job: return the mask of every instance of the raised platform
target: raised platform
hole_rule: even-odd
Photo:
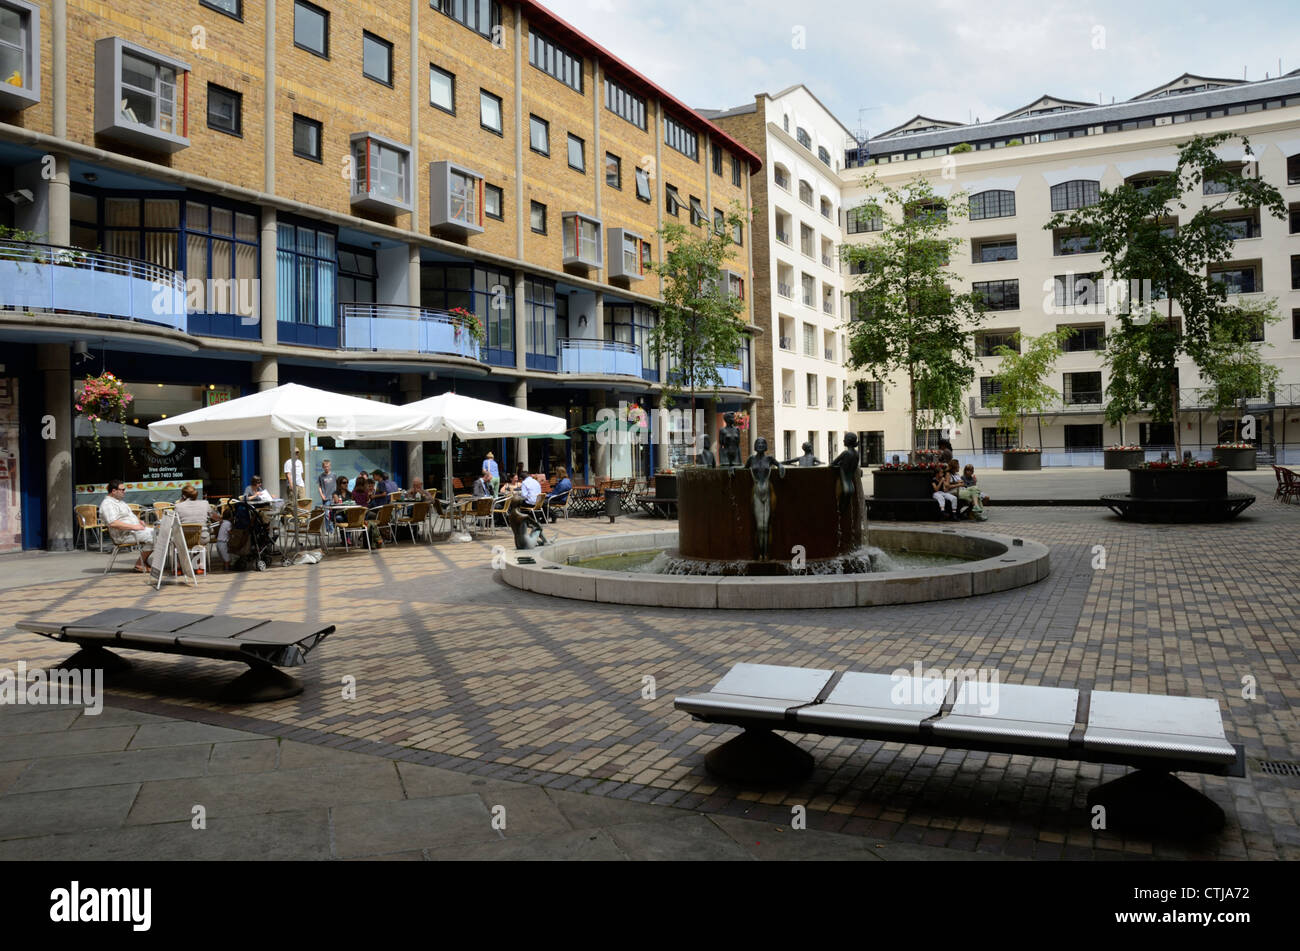
[[[1154,523],[1201,523],[1226,521],[1234,518],[1256,501],[1256,495],[1232,493],[1219,498],[1176,499],[1162,498],[1141,498],[1127,494],[1103,495],[1100,501],[1124,520]]]

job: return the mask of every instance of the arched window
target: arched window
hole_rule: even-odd
[[[1082,208],[1096,203],[1099,199],[1099,182],[1094,180],[1075,180],[1052,186],[1050,190],[1051,200],[1051,208],[1052,212]]]
[[[799,185],[799,199],[810,206],[813,204],[814,194],[812,186],[806,180],[800,180]]]
[[[807,131],[801,127],[798,127],[796,131],[796,137],[799,143],[810,151],[812,147],[811,139]]]
[[[778,163],[773,166],[774,174],[774,179],[777,186],[787,191],[790,189],[790,173],[784,166]]]
[[[974,220],[1012,216],[1016,215],[1015,202],[1015,192],[1007,190],[989,190],[972,195],[969,201],[970,218]]]
[[[820,209],[822,216],[828,219],[832,219],[833,217],[832,205],[829,199],[823,196],[820,201]]]
[[[785,114],[783,117],[783,128],[786,133],[790,132],[789,131],[789,115]]]
[[[1125,184],[1141,192],[1145,193],[1158,183],[1170,177],[1170,172],[1155,171],[1136,174],[1131,176],[1125,180]]]
[[[819,159],[829,168],[831,165],[831,157],[829,152],[825,147],[819,146],[817,150]]]

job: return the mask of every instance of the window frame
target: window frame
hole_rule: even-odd
[[[712,173],[719,177],[722,175],[723,161],[722,149],[714,143],[711,148]]]
[[[236,11],[229,11],[218,5],[219,0],[199,0],[200,6],[202,6],[243,23],[243,0],[234,0]]]
[[[242,93],[209,81],[207,91],[207,102],[206,115],[207,127],[211,130],[242,138]],[[234,106],[234,129],[228,129],[218,125],[214,125],[212,121],[212,98],[214,90],[233,98]]]
[[[295,48],[301,49],[321,58],[328,60],[330,43],[330,12],[306,0],[294,0],[293,44]],[[301,8],[320,15],[323,20],[323,50],[319,51],[299,41],[297,28],[298,22],[298,13]]]
[[[740,157],[734,154],[731,156],[732,182],[733,186],[739,188],[743,187],[743,177]]]
[[[323,164],[323,123],[301,114],[292,113],[292,123],[293,133],[291,137],[291,147],[293,155]],[[298,150],[296,132],[300,123],[309,127],[314,127],[316,134],[316,142],[318,154],[314,155]]]
[[[606,151],[605,156],[605,185],[622,191],[621,164],[621,158],[613,153]],[[611,165],[614,173],[614,182],[610,181]]]
[[[550,158],[549,143],[549,121],[530,113],[529,120],[529,145],[530,151]],[[533,141],[535,128],[540,128],[544,141],[544,147],[538,148]]]
[[[699,133],[681,121],[664,112],[663,119],[664,128],[663,135],[664,144],[697,163],[699,162]],[[691,151],[687,151],[686,145],[691,146]]]
[[[394,55],[394,45],[376,34],[363,30],[362,41],[362,76],[390,88],[394,88],[394,74],[395,70]],[[366,71],[366,58],[367,40],[386,51],[388,78],[381,78]]]
[[[1020,309],[1019,286],[1019,280],[1015,278],[1000,280],[971,282],[971,295],[980,295],[984,311],[1008,311]],[[998,293],[998,306],[992,306],[989,302],[993,291]]]
[[[480,111],[479,120],[480,128],[504,138],[504,120],[503,101],[502,97],[495,95],[480,87]],[[485,122],[483,116],[483,110],[486,99],[495,102],[499,127],[493,127]]]
[[[1083,179],[1073,179],[1051,186],[1049,191],[1050,209],[1053,213],[1090,207],[1100,200],[1100,184],[1099,180]]]
[[[440,67],[430,61],[430,87],[429,94],[431,106],[452,116],[456,116],[456,74]],[[434,100],[433,89],[433,79],[436,72],[449,79],[450,95],[450,107],[445,106]]]
[[[575,211],[562,212],[562,242],[561,253],[564,266],[576,266],[597,269],[604,267],[605,237],[603,222],[596,217]],[[583,248],[591,248],[593,257],[583,257]],[[583,232],[589,227],[594,230],[594,234],[584,238]],[[570,233],[573,237],[573,245],[569,247]],[[569,226],[572,221],[574,227],[571,233]]]
[[[581,95],[585,95],[585,61],[583,57],[576,54],[530,24],[529,29],[528,52],[530,65]],[[562,73],[570,75],[575,71],[576,66],[576,85],[559,74]],[[543,62],[539,63],[537,58],[539,53]],[[554,65],[547,65],[546,60],[550,60]]]
[[[483,186],[483,213],[485,217],[504,222],[504,191],[501,186],[493,185],[485,182]],[[490,195],[496,195],[498,213],[493,214],[490,209],[489,199]]]
[[[530,200],[530,205],[529,222],[531,231],[536,234],[544,235],[548,235],[548,228],[547,221],[548,209],[546,204],[534,200]],[[541,213],[541,220],[542,224],[540,230],[534,223],[534,216],[539,209]]]
[[[23,0],[12,0],[3,5],[19,17],[21,40],[17,46],[6,43],[6,48],[15,49],[22,63],[22,85],[12,85],[7,82],[0,83],[0,109],[22,110],[40,102],[40,87],[42,67],[40,22],[41,18],[41,9]]]
[[[407,213],[413,208],[413,155],[410,146],[371,132],[354,133],[349,139],[349,153],[353,158],[353,180],[350,187],[352,204],[385,213]],[[386,152],[398,157],[398,182],[401,192],[396,198],[380,192],[384,169],[383,156]],[[365,142],[364,168],[357,157],[358,146]],[[364,182],[360,177],[364,171]]]
[[[846,233],[851,234],[873,233],[883,231],[883,212],[877,211],[875,215],[870,215],[870,210],[864,206],[849,209],[846,213]]]
[[[644,131],[647,131],[646,108],[646,99],[636,93],[624,83],[606,76],[604,80],[605,86],[605,108],[612,113]],[[616,104],[622,108],[615,108]]]
[[[571,132],[567,134],[566,147],[566,156],[569,168],[579,172],[585,175],[586,170],[585,163],[585,141]],[[575,143],[577,143],[579,164],[575,165],[573,160]]]
[[[1016,217],[1015,191],[1007,189],[986,189],[971,196],[968,202],[969,216],[970,220],[985,220],[995,218]],[[991,214],[986,206],[990,200],[996,201],[996,212]],[[976,214],[976,199],[980,199],[984,196],[998,196],[994,199],[984,198],[979,204],[980,213]],[[1008,200],[1005,196],[1009,196],[1010,211],[1006,212],[1005,207]]]
[[[650,184],[650,174],[648,169],[636,167],[634,171],[635,187],[636,198],[649,204],[653,202],[653,193]]]
[[[469,0],[469,2],[455,2],[455,0],[430,0],[430,7],[444,15],[492,43],[496,48],[503,48],[504,34],[500,3],[496,0]],[[486,32],[476,25],[485,6],[488,11],[488,22]],[[474,24],[469,23],[471,10],[474,14]],[[458,6],[462,16],[456,16]]]
[[[664,209],[666,213],[674,217],[680,217],[680,210],[685,206],[676,187],[668,183],[665,183],[665,192]]]

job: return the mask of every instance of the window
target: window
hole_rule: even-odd
[[[186,201],[184,209],[185,274],[187,281],[196,281],[203,288],[197,301],[192,301],[192,311],[208,314],[231,314],[248,317],[257,313],[259,305],[258,295],[254,292],[259,266],[259,227],[255,210],[251,208],[246,212],[198,201]],[[145,222],[158,215],[149,215],[146,208]]]
[[[332,328],[336,326],[336,297],[337,285],[336,234],[331,230],[297,225],[282,218],[277,222],[277,318],[280,323]]]
[[[1016,212],[1014,191],[1006,190],[988,190],[972,195],[969,201],[969,217],[973,220],[1014,216]]]
[[[543,155],[549,155],[549,126],[548,122],[534,115],[530,115],[530,149]]]
[[[695,161],[698,161],[698,134],[670,116],[664,115],[664,143]]]
[[[1104,300],[1104,291],[1101,272],[1094,273],[1055,275],[1054,280],[1054,301],[1056,306],[1064,307],[1075,306],[1090,306]]]
[[[477,267],[426,262],[421,269],[421,298],[425,306],[441,309],[464,308],[477,315],[486,329],[486,359],[489,364],[514,367],[514,278],[512,273]]]
[[[583,93],[583,72],[584,66],[582,58],[570,52],[530,26],[529,45],[529,60],[530,64],[551,76],[579,93]]]
[[[575,212],[566,212],[562,216],[563,250],[563,264],[568,265],[578,265],[595,268],[601,267],[603,263],[603,253],[601,245],[602,226],[600,221]]]
[[[815,408],[819,406],[818,393],[818,377],[814,374],[806,374],[806,386],[807,406],[810,408]]]
[[[1074,180],[1053,186],[1050,190],[1051,208],[1053,212],[1083,208],[1095,204],[1099,199],[1099,182],[1092,180]]]
[[[1295,154],[1287,157],[1286,171],[1287,185],[1295,185],[1300,184],[1300,154]]]
[[[803,355],[812,357],[816,355],[816,331],[813,325],[805,323],[802,324],[803,348]]]
[[[296,114],[293,117],[293,153],[297,156],[314,160],[318,162],[322,162],[322,123]]]
[[[831,165],[831,157],[829,151],[825,148],[821,146],[818,146],[817,151],[818,157],[821,162],[829,168]]]
[[[729,296],[744,300],[744,279],[738,274],[728,271],[725,272],[727,280],[727,288]]]
[[[823,217],[828,220],[832,220],[834,219],[832,204],[828,198],[822,197],[820,200],[820,212]]]
[[[1293,308],[1292,313],[1292,327],[1293,339],[1300,339],[1300,308]]]
[[[732,185],[738,188],[742,186],[742,167],[740,158],[733,155],[731,159],[731,163]]]
[[[732,237],[734,242],[738,246],[743,246],[744,242],[743,231],[744,233],[743,224],[737,222],[733,227]]]
[[[377,298],[377,268],[374,250],[340,244],[338,248],[338,261],[337,298],[340,303],[375,303]]]
[[[1289,211],[1289,234],[1300,234],[1300,207],[1293,205]]]
[[[1099,424],[1068,424],[1064,426],[1065,447],[1066,451],[1095,451],[1103,448],[1103,425]]]
[[[690,218],[692,226],[698,226],[707,222],[708,218],[707,214],[700,200],[695,196],[690,196]]]
[[[884,407],[883,390],[883,383],[876,381],[860,381],[855,384],[856,394],[856,407],[858,412],[872,412],[883,411]]]
[[[1054,254],[1060,256],[1096,252],[1096,246],[1091,236],[1081,232],[1062,229],[1058,229],[1053,232]]]
[[[1018,251],[1016,238],[1010,239],[977,239],[972,241],[973,263],[987,263],[1017,259]]]
[[[789,191],[790,183],[790,176],[788,171],[782,166],[778,164],[773,166],[774,181],[777,186],[784,190]]]
[[[585,145],[584,140],[570,133],[568,136],[568,161],[569,167],[581,172],[585,172]]]
[[[871,209],[864,207],[860,207],[849,210],[846,214],[846,229],[849,234],[863,233],[881,231],[883,227],[883,215],[878,210],[873,214]]]
[[[155,150],[174,152],[186,147],[187,109],[188,65],[115,37],[105,37],[95,43],[95,132],[131,144]]]
[[[605,156],[605,176],[607,186],[621,190],[621,159],[617,156],[607,152]]]
[[[803,127],[797,127],[796,132],[796,138],[798,143],[811,151],[812,146],[811,139],[808,132]]]
[[[1232,266],[1218,268],[1210,272],[1210,280],[1223,285],[1228,294],[1237,294],[1254,293],[1262,289],[1261,283],[1258,279],[1257,271],[1254,265]]]
[[[800,224],[801,242],[801,253],[808,257],[814,257],[814,244],[815,232],[809,225]]]
[[[1291,289],[1296,290],[1300,290],[1300,255],[1292,255],[1290,259],[1291,281]]]
[[[676,187],[666,183],[665,188],[665,209],[668,214],[677,217],[681,208],[684,204],[681,199]]]
[[[495,0],[431,0],[430,6],[490,40],[496,45],[501,46],[501,16],[499,3]]]
[[[617,81],[605,78],[605,106],[610,111],[643,130],[646,130],[646,107],[645,100]]]
[[[1233,188],[1231,181],[1223,181],[1213,180],[1207,177],[1203,182],[1203,195],[1228,194]],[[1243,163],[1237,163],[1218,166],[1214,173],[1225,176],[1231,179],[1240,177],[1243,169]]]
[[[712,157],[712,173],[718,176],[722,176],[723,160],[723,155],[721,149],[716,145],[712,147],[711,155]]]
[[[1019,308],[1018,279],[1000,281],[978,282],[972,282],[972,292],[982,298],[985,309],[990,311],[1013,310]]]
[[[525,278],[526,353],[528,358],[529,368],[554,370],[558,367],[551,361],[558,357],[557,336],[567,336],[567,325],[561,331],[557,317],[555,286],[553,282],[531,278]]]
[[[641,168],[635,168],[635,186],[637,198],[648,203],[652,200],[649,179],[649,173],[647,169]]]
[[[207,120],[209,128],[236,135],[242,135],[242,98],[241,94],[210,83],[208,87],[208,101]]]
[[[329,16],[328,12],[302,0],[295,0],[294,11],[294,45],[322,57],[328,57],[328,34]]]
[[[363,31],[363,75],[388,86],[393,86],[392,64],[393,44],[379,37]]]
[[[1063,377],[1063,401],[1065,405],[1098,404],[1102,403],[1102,384],[1100,371],[1065,373]]]
[[[486,201],[486,191],[481,174],[468,168],[444,160],[429,163],[430,226],[439,231],[448,232],[460,237],[483,232],[482,214]]]
[[[726,230],[725,221],[725,216],[722,210],[715,208],[713,211],[714,232],[719,235],[725,234]]]
[[[1008,347],[1018,353],[1020,348],[1016,331],[997,331],[981,332],[976,334],[976,351],[978,356],[985,357],[992,357],[997,355],[995,351],[1000,347]]]
[[[992,453],[1016,447],[1015,434],[1001,430],[995,427],[984,427],[982,431],[982,445],[984,453]]]
[[[499,135],[503,135],[502,114],[502,102],[501,98],[481,89],[480,94],[480,126]]]
[[[432,105],[455,116],[455,74],[430,64],[430,101]]]
[[[488,184],[484,186],[484,212],[486,216],[499,220],[503,220],[503,192],[502,187]]]
[[[1000,394],[1002,390],[1002,381],[994,377],[980,377],[980,404],[981,408],[988,408],[991,404],[991,397]]]
[[[242,0],[200,0],[200,4],[237,19],[242,19]]]
[[[532,201],[530,207],[530,220],[531,230],[536,233],[543,234],[547,234],[547,208],[545,204],[536,201]]]
[[[1167,448],[1172,449],[1174,445],[1174,435],[1172,423],[1158,423],[1144,422],[1139,424],[1139,444],[1144,448]]]
[[[623,228],[611,228],[609,234],[609,277],[614,278],[624,278],[631,281],[643,279],[649,260],[649,243],[643,240],[640,235]]]
[[[1235,240],[1261,237],[1260,225],[1257,213],[1227,215],[1216,218],[1214,224],[1217,231]]]
[[[40,101],[40,71],[39,67],[40,47],[40,14],[37,8],[26,2],[0,2],[0,109],[22,109]]]
[[[1074,352],[1099,351],[1104,349],[1105,333],[1103,326],[1073,326],[1074,334],[1067,338],[1062,346],[1063,352]]]
[[[813,206],[814,192],[811,184],[804,180],[800,180],[799,185],[799,197],[800,201],[810,206]]]
[[[410,150],[406,146],[368,133],[358,133],[351,137],[354,172],[352,191],[352,203],[354,207],[362,207],[378,211],[409,211],[411,207],[409,181]]]

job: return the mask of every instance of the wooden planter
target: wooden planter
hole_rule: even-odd
[[[1227,470],[1221,466],[1212,468],[1130,469],[1130,495],[1140,499],[1188,500],[1205,499],[1222,499],[1227,497]]]
[[[1236,471],[1252,471],[1257,469],[1257,452],[1255,448],[1238,449],[1232,448],[1216,448],[1212,450],[1214,459],[1222,469]]]
[[[1140,449],[1132,450],[1125,450],[1105,449],[1104,454],[1104,469],[1111,470],[1132,469],[1141,464],[1145,458],[1145,451]]]
[[[1031,452],[1004,452],[1002,456],[1002,471],[1041,471],[1041,451],[1033,451]]]
[[[873,497],[877,499],[931,499],[933,492],[931,485],[933,478],[933,472],[929,470],[894,470],[878,469],[873,471]]]

